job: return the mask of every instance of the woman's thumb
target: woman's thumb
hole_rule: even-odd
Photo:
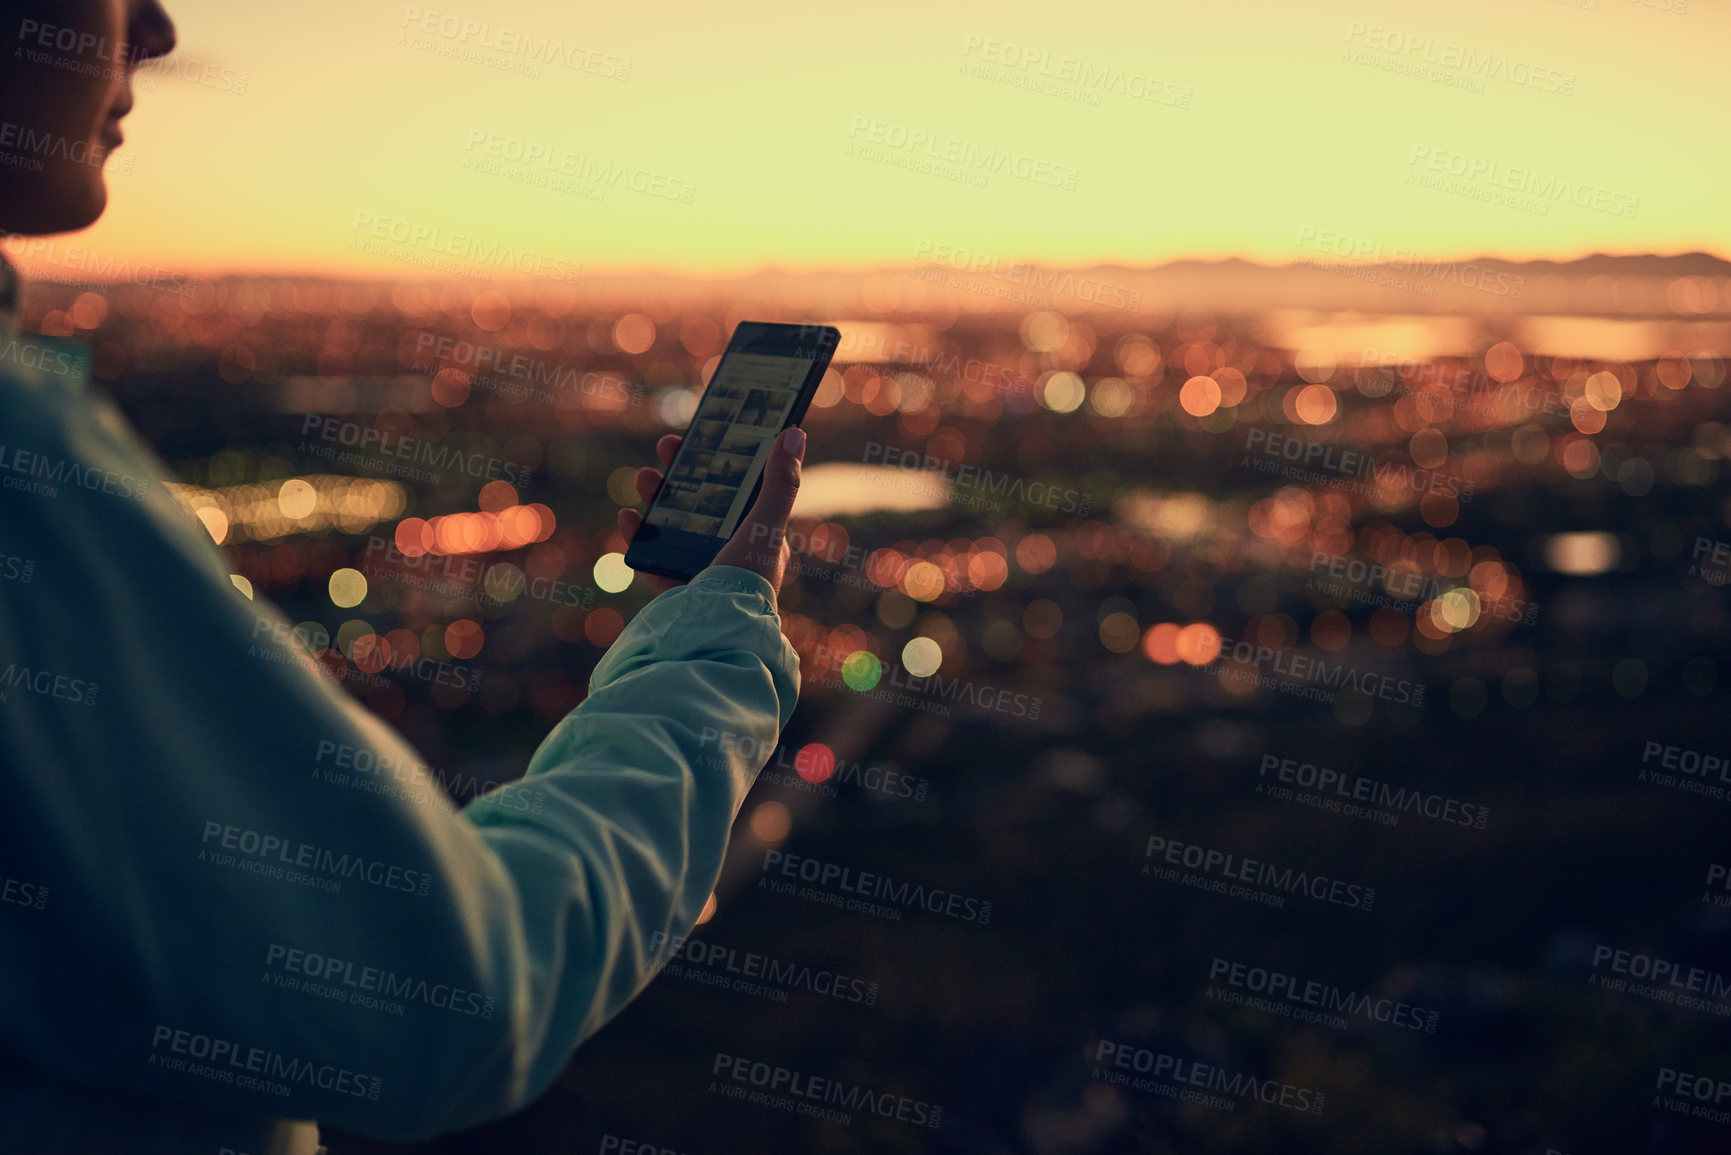
[[[751,508],[729,541],[716,556],[715,563],[739,566],[759,573],[778,589],[782,574],[786,527],[800,484],[800,470],[806,441],[804,431],[796,426],[784,431],[766,463],[759,492]]]
[[[747,523],[757,523],[772,531],[784,530],[800,486],[801,467],[806,437],[804,430],[795,426],[784,431],[765,466],[761,489],[747,517]]]

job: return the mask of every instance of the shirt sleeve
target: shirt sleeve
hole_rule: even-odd
[[[520,1108],[548,1087],[573,1050],[634,998],[697,918],[718,877],[731,824],[763,762],[740,751],[771,751],[798,698],[798,658],[781,632],[770,585],[753,572],[717,565],[645,606],[595,668],[588,697],[534,750],[525,777],[456,809],[403,738],[315,671],[279,611],[237,592],[208,533],[163,490],[164,473],[107,402],[51,403],[22,389],[0,400],[0,771],[7,788],[0,823],[0,989],[31,994],[0,1000],[0,1047],[54,1078],[160,1096],[233,1114],[318,1119],[373,1137],[405,1142],[474,1124]],[[28,579],[5,578],[7,558],[28,562]]]

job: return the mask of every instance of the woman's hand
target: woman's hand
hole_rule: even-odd
[[[786,541],[786,526],[800,483],[800,471],[805,445],[805,432],[796,426],[783,431],[765,466],[760,492],[732,537],[714,559],[714,564],[725,564],[749,570],[765,578],[778,593],[790,551]],[[660,484],[664,473],[652,467],[642,467],[635,477],[635,488],[644,502],[650,501]],[[629,543],[644,520],[636,509],[620,509],[618,516],[619,529]],[[662,465],[670,465],[682,442],[680,435],[668,434],[659,439],[655,448]],[[685,582],[647,573],[641,575],[658,595]]]

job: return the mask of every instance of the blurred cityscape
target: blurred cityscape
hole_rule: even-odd
[[[411,739],[457,804],[520,774],[544,733],[583,699],[591,668],[651,592],[624,567],[615,517],[662,434],[682,431],[735,323],[745,318],[839,324],[842,348],[815,401],[781,613],[803,663],[800,708],[743,811],[713,906],[674,966],[580,1052],[553,1092],[520,1115],[417,1151],[673,1151],[1286,1152],[1719,1150],[1724,1123],[1668,1106],[1660,1069],[1730,1079],[1731,924],[1723,845],[1731,507],[1724,461],[1731,453],[1731,265],[1702,255],[1541,263],[1344,262],[1319,239],[1316,258],[1276,270],[1240,263],[1049,271],[931,250],[907,270],[708,281],[652,278],[350,280],[138,274],[117,285],[80,278],[66,255],[28,258],[23,328],[90,342],[93,370],[179,479],[178,496],[226,550],[241,588],[281,605],[321,669]],[[857,1109],[848,1124],[730,1097],[725,1076],[737,1059],[892,1093],[936,1117]],[[1640,957],[1707,973],[1688,999],[1639,993]],[[946,899],[850,903],[847,880],[867,873]],[[393,1149],[326,1130],[333,1153]]]

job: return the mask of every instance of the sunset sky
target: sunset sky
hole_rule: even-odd
[[[1460,0],[1451,4],[1264,0],[1135,4],[927,3],[608,6],[469,0],[443,7],[308,0],[288,7],[170,0],[182,44],[174,69],[142,77],[105,218],[77,240],[99,252],[193,270],[335,271],[394,277],[418,261],[501,246],[587,271],[731,272],[905,265],[942,245],[1058,266],[1240,256],[1275,264],[1313,253],[1320,233],[1343,235],[1367,258],[1399,247],[1436,255],[1571,258],[1593,252],[1731,252],[1731,221],[1722,200],[1731,160],[1722,129],[1731,5],[1682,0]],[[953,160],[943,174],[911,171],[892,160]],[[549,161],[512,159],[533,148]]]

